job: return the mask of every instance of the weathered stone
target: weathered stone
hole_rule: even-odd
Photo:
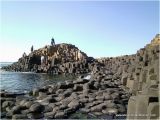
[[[30,113],[26,115],[28,116],[27,117],[31,119],[41,119],[45,116],[41,113]]]
[[[75,109],[79,108],[80,106],[80,104],[78,100],[74,99],[68,104],[68,107]]]
[[[101,112],[102,110],[102,109],[106,108],[106,105],[103,103],[100,104],[93,107],[91,107],[91,111],[94,112]]]
[[[53,119],[55,114],[54,112],[47,112],[45,113],[44,114],[44,118],[49,119]]]
[[[125,106],[121,105],[122,104],[117,104],[118,108],[118,112],[121,113],[125,113],[126,111]]]
[[[45,105],[44,108],[44,112],[43,110],[44,113],[49,112],[51,112],[53,109],[54,108],[48,105]]]
[[[76,91],[82,91],[83,90],[83,86],[81,85],[75,84],[73,90]]]
[[[65,114],[68,115],[75,112],[75,109],[73,108],[68,108],[64,110]]]
[[[27,107],[25,108],[30,108],[30,107],[33,103],[33,101],[28,101],[26,102],[25,102],[23,106]]]
[[[37,89],[33,89],[32,94],[34,96],[38,96],[39,90],[40,89],[35,88]]]
[[[66,114],[65,116],[65,112],[61,111],[57,111],[57,113],[55,115],[56,120],[58,118],[62,118],[60,119],[65,118]]]
[[[35,104],[31,105],[29,109],[31,112],[40,113],[44,111],[44,106],[38,103],[33,103]]]
[[[93,114],[97,116],[100,116],[104,113],[100,112],[93,112]]]
[[[9,107],[14,106],[14,102],[12,101],[5,101],[4,103],[3,101],[2,108],[5,108],[9,106]]]
[[[27,115],[21,114],[16,114],[12,116],[12,118],[13,120],[16,119],[27,119],[28,118]]]
[[[90,109],[86,108],[81,108],[80,111],[84,113],[89,113],[90,111]]]
[[[30,112],[30,110],[28,109],[24,109],[26,110],[21,110],[21,113],[25,115],[29,114]]]
[[[105,114],[117,114],[118,113],[118,109],[114,108],[107,108],[101,111]]]
[[[11,109],[11,113],[14,114],[20,114],[22,109],[22,107],[20,106],[15,106]]]

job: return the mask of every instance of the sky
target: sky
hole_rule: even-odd
[[[85,52],[88,56],[92,56],[96,58],[103,57],[111,57],[124,55],[135,54],[138,49],[142,48],[152,40],[159,31],[159,1],[58,1],[47,1],[43,0],[39,1],[32,0],[34,1],[7,1],[1,0],[0,5],[0,45],[0,62],[13,62],[18,60],[22,55],[25,51],[29,55],[31,46],[33,45],[35,50],[36,49],[43,47],[46,45],[50,45],[51,39],[53,37],[56,43],[68,43],[73,44],[78,47],[81,51]]]

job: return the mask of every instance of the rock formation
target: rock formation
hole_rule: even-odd
[[[93,115],[97,118],[103,118],[103,116],[107,115],[106,119],[120,119],[127,116],[127,119],[159,119],[159,94],[158,96],[159,88],[159,67],[160,45],[160,36],[158,33],[153,40],[142,49],[138,50],[136,54],[117,57],[94,59],[89,57],[84,53],[78,50],[75,46],[66,44],[61,44],[54,46],[56,47],[48,46],[34,51],[27,56],[20,58],[18,62],[10,66],[5,68],[9,70],[28,71],[34,71],[56,73],[86,73],[90,71],[91,76],[88,80],[84,76],[80,76],[76,81],[67,81],[43,87],[39,89],[35,89],[31,91],[31,95],[35,97],[34,100],[24,98],[19,100],[19,96],[10,94],[5,92],[1,92],[2,99],[1,106],[7,114],[3,118],[34,118],[46,118],[50,119],[55,118],[68,118],[68,116],[78,110],[84,113]],[[42,113],[37,116],[33,116],[38,113]],[[122,115],[126,114],[126,116]]]
[[[46,46],[37,50],[35,50],[28,55],[28,56],[24,55],[15,63],[9,66],[1,68],[7,70],[11,71],[30,72],[28,71],[37,72],[44,72],[53,74],[72,73],[77,73],[75,74],[82,73],[86,73],[90,72],[92,66],[91,62],[92,64],[94,60],[92,57],[88,57],[85,53],[81,51],[76,47],[74,45],[62,43],[63,44],[57,44],[53,46]]]
[[[160,36],[158,33],[148,46],[147,44],[144,48],[143,48],[137,51],[137,53],[133,55],[130,55],[113,58],[106,58],[98,59],[99,62],[105,64],[106,68],[110,68],[111,70],[115,72],[115,75],[119,76],[121,80],[121,82],[132,94],[132,95],[129,100],[127,112],[127,118],[130,119],[158,119],[159,115],[159,81],[160,79],[159,74],[159,70],[160,64],[159,66],[160,46]]]

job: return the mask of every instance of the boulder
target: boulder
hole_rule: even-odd
[[[27,117],[30,119],[41,119],[45,116],[41,113],[30,113],[26,115],[28,116]]]
[[[47,119],[53,119],[55,115],[55,113],[53,112],[48,112],[44,113],[44,118]]]
[[[70,108],[77,109],[80,107],[80,104],[78,100],[74,99],[68,104],[69,109]]]
[[[2,104],[2,108],[10,107],[14,106],[15,103],[12,101],[4,101]]]
[[[30,111],[36,113],[40,113],[44,111],[44,106],[38,103],[35,103],[31,105],[29,109]]]
[[[16,119],[28,119],[27,115],[21,114],[16,114],[12,116],[12,118],[13,120]]]
[[[11,109],[11,113],[14,115],[15,114],[20,114],[22,109],[22,107],[18,105],[19,106],[15,106]]]
[[[73,90],[77,92],[78,91],[82,91],[83,90],[83,86],[81,85],[75,84]]]
[[[92,107],[91,108],[90,110],[93,112],[101,112],[103,108],[104,110],[106,107],[107,106],[103,103],[100,104]]]
[[[44,113],[49,112],[51,112],[53,109],[54,108],[48,105],[45,105],[44,108],[44,112],[43,110]]]
[[[23,106],[27,107],[25,108],[30,108],[30,107],[33,103],[33,101],[28,101],[26,102],[25,102]]]
[[[66,117],[65,112],[61,111],[57,111],[56,115],[55,113],[55,118],[58,119],[62,119]]]
[[[118,109],[114,108],[107,108],[101,111],[105,114],[113,115],[111,114],[117,114],[118,113]]]

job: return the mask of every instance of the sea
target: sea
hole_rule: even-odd
[[[41,73],[24,72],[11,72],[2,70],[1,67],[6,66],[12,64],[12,62],[0,62],[0,90],[5,90],[9,92],[28,92],[35,88],[43,87],[43,86],[52,84],[54,83],[63,81],[68,80],[75,80],[76,78],[76,76],[68,75],[69,76],[63,75],[52,75]]]

